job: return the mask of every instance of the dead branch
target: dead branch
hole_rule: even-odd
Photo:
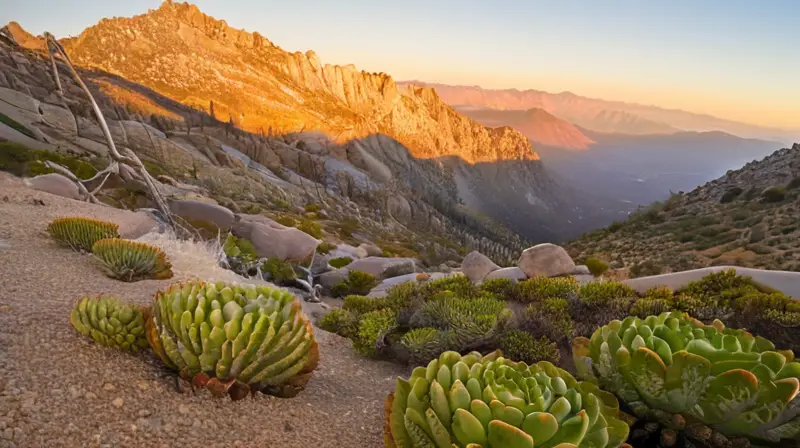
[[[61,58],[69,70],[72,76],[87,96],[99,123],[109,149],[109,166],[89,180],[81,180],[71,174],[67,177],[76,182],[81,193],[85,195],[88,202],[100,203],[94,195],[104,184],[112,172],[119,175],[119,164],[122,163],[132,168],[144,181],[149,190],[152,197],[167,222],[171,227],[175,228],[176,224],[167,204],[157,187],[154,180],[135,153],[128,149],[125,155],[121,154],[117,149],[103,114],[90,91],[78,74],[65,50],[51,34],[47,32],[44,34],[54,76],[58,89],[58,94],[63,98],[63,93],[55,59],[56,55]],[[98,178],[105,175],[100,185],[91,192],[86,189],[85,184]],[[67,169],[52,163],[51,168],[64,173]]]

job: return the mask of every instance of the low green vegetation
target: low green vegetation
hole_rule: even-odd
[[[268,274],[270,281],[278,285],[282,285],[297,278],[297,274],[291,264],[278,258],[270,258],[263,262],[261,268],[262,272]]]
[[[584,263],[587,267],[592,275],[596,277],[599,277],[609,269],[609,265],[604,261],[596,257],[588,257]]]
[[[31,138],[35,139],[36,138],[34,133],[22,124],[18,122],[4,114],[0,113],[0,122]]]
[[[318,245],[316,251],[318,254],[325,255],[334,250],[337,248],[337,245],[324,241]]]
[[[346,279],[334,285],[331,289],[331,294],[335,297],[343,297],[349,295],[367,295],[379,282],[375,277],[368,273],[353,270],[348,272]]]
[[[348,265],[353,261],[351,257],[345,257],[347,256],[343,257],[334,258],[328,261],[329,265],[335,268],[339,268],[344,267]]]
[[[238,238],[232,234],[228,234],[224,243],[223,244],[223,250],[226,256],[238,258],[245,264],[251,263],[255,261],[259,258],[256,250],[250,241],[244,238]]]
[[[44,162],[51,161],[67,168],[80,179],[89,179],[97,173],[97,169],[88,162],[78,158],[44,150],[35,150],[16,143],[5,141],[0,141],[0,170],[8,172],[21,177],[30,177],[55,172],[46,166]]]
[[[323,235],[322,230],[320,224],[310,219],[303,219],[296,227],[297,229],[302,231],[315,238],[321,239]]]

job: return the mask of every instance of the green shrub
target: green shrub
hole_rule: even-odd
[[[488,293],[501,300],[516,300],[516,290],[517,290],[515,282],[507,278],[497,278],[484,281],[479,285],[479,290]]]
[[[657,275],[661,274],[662,270],[662,266],[654,261],[652,260],[646,260],[631,267],[630,270],[631,274],[634,278],[641,277]]]
[[[739,187],[732,187],[724,192],[720,200],[720,204],[725,204],[733,201],[743,193],[743,189]]]
[[[540,361],[547,361],[556,364],[560,361],[560,354],[558,349],[554,343],[544,337],[537,339],[531,334],[527,332],[519,330],[511,330],[503,334],[500,340],[500,347],[505,357],[514,361],[521,361],[530,365]]]
[[[412,307],[421,297],[418,286],[416,283],[408,281],[409,282],[403,282],[388,289],[385,299],[387,306],[397,311]]]
[[[358,317],[369,312],[379,310],[387,307],[387,301],[383,298],[371,298],[361,295],[349,295],[345,297],[342,309],[348,311],[357,317]]]
[[[789,183],[786,187],[786,190],[792,190],[798,188],[800,188],[800,177],[794,177]]]
[[[563,298],[568,298],[575,294],[579,288],[579,282],[572,277],[556,277],[552,278],[544,277],[534,277],[518,283],[517,290],[520,301],[528,303],[554,297]]]
[[[607,303],[615,299],[623,299],[636,297],[635,291],[628,285],[615,281],[601,281],[599,282],[592,282],[581,285],[578,294],[581,300],[588,303],[597,304],[602,304]]]
[[[718,272],[709,274],[701,279],[690,283],[678,291],[679,294],[685,294],[698,300],[705,305],[710,306],[728,306],[736,299],[748,294],[760,292],[759,287],[751,278],[737,275],[735,269],[729,269]]]
[[[431,297],[440,292],[452,292],[463,297],[472,297],[476,296],[477,291],[475,287],[467,277],[463,275],[453,275],[429,281],[422,285],[420,290],[420,294],[425,297]]]
[[[80,179],[89,179],[97,173],[97,169],[90,164],[78,158],[67,156],[51,151],[30,149],[14,142],[0,141],[0,171],[5,171],[21,177],[27,177],[56,172],[45,166],[44,162],[51,161],[67,168]]]
[[[297,223],[295,219],[289,216],[279,216],[275,221],[284,226],[290,227],[294,227],[298,224]]]
[[[644,294],[644,298],[651,299],[657,299],[671,301],[675,293],[667,286],[661,285],[659,286],[655,286],[647,290]]]
[[[310,213],[316,213],[320,211],[321,210],[321,206],[317,204],[313,203],[308,203],[310,204],[306,204],[304,208],[305,212]]]
[[[669,301],[662,299],[657,299],[643,298],[635,301],[630,310],[631,315],[639,317],[643,319],[649,316],[657,316],[666,311],[670,311],[670,306]]]
[[[334,258],[328,261],[329,265],[335,268],[340,268],[344,267],[348,265],[353,261],[351,257],[350,257],[344,256],[346,257],[342,257]]]
[[[562,341],[571,337],[574,333],[574,325],[573,320],[569,313],[567,300],[560,298],[547,298],[538,303],[530,305],[525,309],[525,315],[528,327],[537,334],[545,336],[550,339],[556,341]]]
[[[615,221],[607,227],[608,232],[612,233],[616,232],[624,227],[624,223],[622,222]]]
[[[281,260],[277,258],[269,258],[261,265],[262,272],[270,274],[270,279],[273,283],[282,284],[296,279],[297,275],[290,263]]]
[[[320,224],[309,219],[304,219],[296,228],[300,230],[315,238],[322,238],[323,235]]]
[[[342,237],[350,238],[354,232],[358,231],[360,227],[360,223],[355,218],[346,217],[338,224],[339,235]]]
[[[331,251],[336,249],[337,245],[327,242],[324,241],[318,245],[316,251],[318,253],[322,255],[326,255],[327,254]]]
[[[590,257],[586,259],[585,264],[593,276],[598,277],[602,275],[606,271],[609,269],[609,265],[604,261],[598,258],[594,257]]]
[[[358,326],[358,319],[350,312],[340,308],[333,308],[318,321],[318,327],[326,331],[348,338],[353,336]]]
[[[786,189],[781,186],[777,186],[766,189],[762,192],[761,197],[762,202],[769,203],[773,203],[780,202],[786,199]]]
[[[353,340],[353,345],[356,351],[361,354],[367,356],[374,356],[378,354],[378,343],[388,331],[396,326],[396,316],[393,310],[389,309],[384,309],[369,312],[363,315],[359,321],[357,336]]]
[[[379,282],[375,277],[368,273],[357,271],[349,271],[347,279],[334,285],[331,291],[334,296],[339,297],[346,295],[359,295],[366,296]]]

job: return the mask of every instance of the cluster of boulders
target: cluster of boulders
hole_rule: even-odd
[[[502,278],[507,278],[514,282],[521,281],[534,277],[547,277],[574,276],[581,282],[589,281],[593,278],[586,266],[576,265],[565,249],[557,245],[549,243],[543,243],[524,250],[521,254],[516,266],[502,268],[480,252],[474,251],[468,254],[463,260],[461,270],[473,283],[480,283],[487,280]]]

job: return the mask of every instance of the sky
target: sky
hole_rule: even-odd
[[[568,91],[584,96],[677,108],[761,125],[800,129],[800,0],[560,0],[403,0],[193,0],[202,11],[237,28],[256,31],[288,51],[314,50],[324,63],[355,64],[359,69],[390,74],[396,80],[416,80],[497,88],[539,89],[554,93]],[[35,35],[47,30],[59,37],[74,35],[105,17],[137,15],[159,6],[161,0],[0,0],[0,24],[14,19]]]

